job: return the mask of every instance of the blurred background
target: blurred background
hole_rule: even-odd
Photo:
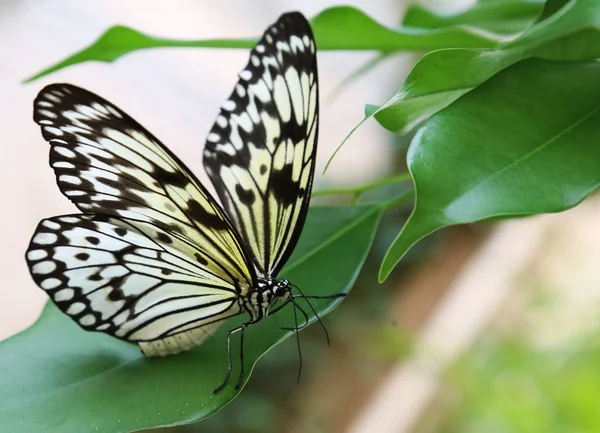
[[[290,339],[262,358],[242,395],[211,418],[191,426],[164,429],[169,432],[353,432],[446,433],[463,432],[600,432],[600,371],[597,367],[600,356],[600,271],[597,264],[600,256],[600,201],[593,196],[577,208],[562,214],[451,228],[429,237],[413,248],[384,286],[377,283],[376,273],[383,253],[410,213],[410,206],[386,214],[370,257],[352,293],[339,309],[325,319],[333,341],[328,348],[318,328],[303,331],[303,380],[296,386],[297,356],[295,342]],[[0,340],[29,327],[40,313],[46,297],[30,278],[22,255],[39,219],[76,210],[59,192],[48,164],[48,148],[32,118],[32,102],[39,89],[52,82],[68,82],[90,89],[124,109],[171,148],[204,181],[201,157],[204,140],[221,103],[225,100],[248,57],[244,50],[169,49],[134,52],[113,64],[91,63],[72,67],[29,84],[19,83],[25,78],[84,47],[112,25],[123,24],[156,36],[193,39],[258,36],[282,12],[298,9],[308,17],[335,3],[312,0],[199,2],[190,0],[155,1],[1,0],[0,5],[0,120],[3,133],[0,237],[7,247],[0,250]],[[404,169],[404,156],[411,137],[394,137],[374,122],[368,122],[356,131],[324,177],[321,170],[334,149],[363,117],[364,104],[383,102],[399,88],[418,55],[407,53],[388,60],[338,92],[340,82],[372,57],[374,53],[320,52],[321,118],[317,187],[360,185]],[[400,0],[348,1],[388,26],[397,25],[406,4]],[[448,12],[470,6],[471,1],[433,0],[423,3]]]

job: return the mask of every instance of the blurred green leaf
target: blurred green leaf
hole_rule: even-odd
[[[454,369],[449,381],[460,400],[460,404],[448,419],[442,419],[443,426],[435,431],[451,433],[507,432],[536,433],[595,432],[600,430],[600,413],[597,408],[600,397],[600,371],[597,367],[597,361],[600,356],[600,342],[597,336],[576,339],[553,347],[537,347],[526,340],[512,336],[483,342]]]
[[[440,29],[425,30],[387,27],[377,22],[360,10],[349,6],[337,6],[324,10],[312,19],[311,24],[319,50],[375,50],[387,52],[402,50],[419,51],[452,47],[487,48],[495,46],[503,38],[464,27],[456,26]],[[234,39],[213,39],[190,41],[154,37],[124,26],[117,26],[109,29],[91,45],[61,61],[26,79],[26,83],[69,66],[89,61],[112,62],[124,55],[140,49],[174,47],[251,48],[258,38]]]
[[[232,385],[215,396],[212,391],[223,380],[226,369],[226,332],[243,319],[226,323],[214,337],[198,349],[175,356],[158,359],[145,359],[137,347],[102,334],[89,333],[82,330],[65,315],[49,304],[35,325],[0,344],[0,389],[0,431],[13,433],[50,432],[63,433],[100,432],[115,433],[153,427],[185,424],[207,417],[232,400],[238,392]],[[383,207],[383,205],[337,208],[311,208],[305,229],[296,250],[282,274],[311,295],[324,295],[350,291],[369,250]],[[293,312],[287,308],[248,329],[245,345],[246,368],[249,373],[257,360],[275,345],[293,334],[279,327],[294,325]],[[340,298],[333,300],[316,300],[312,302],[321,316],[327,314],[340,302]],[[240,371],[235,361],[234,372]]]
[[[415,183],[416,201],[412,215],[400,234],[392,244],[382,264],[379,279],[385,279],[399,260],[413,244],[426,235],[448,225],[471,222],[493,217],[522,215],[562,211],[577,204],[598,187],[600,180],[600,154],[598,150],[600,139],[600,63],[566,63],[531,59],[508,68],[429,119],[417,133],[406,157]]]
[[[368,106],[366,115],[373,114],[380,124],[390,131],[401,133],[405,133],[427,118],[485,81],[503,69],[521,60],[532,57],[539,57],[556,60],[591,60],[600,56],[600,3],[595,0],[572,0],[569,4],[545,20],[536,23],[515,40],[502,44],[499,49],[491,50],[464,49],[460,48],[434,51],[423,56],[415,66],[398,92],[380,107]],[[557,10],[557,2],[553,2],[553,8],[547,7],[546,14]]]

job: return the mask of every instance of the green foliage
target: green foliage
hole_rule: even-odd
[[[417,197],[413,213],[401,232],[390,248],[383,262],[380,277],[384,279],[410,247],[425,235],[445,226],[476,221],[492,217],[525,215],[564,210],[577,204],[600,185],[600,162],[597,145],[600,140],[600,64],[593,62],[556,62],[531,59],[517,64],[501,72],[428,120],[418,132],[411,145],[408,156],[408,165],[413,177]]]
[[[222,382],[226,369],[226,331],[235,326],[235,321],[229,322],[197,350],[161,359],[145,359],[137,347],[102,334],[93,334],[82,330],[69,318],[49,304],[38,322],[26,331],[0,343],[0,387],[4,390],[0,399],[0,430],[13,433],[39,431],[63,433],[94,432],[125,432],[145,428],[189,423],[210,415],[233,399],[239,392],[233,384],[215,396],[212,391]],[[353,285],[371,244],[383,205],[311,209],[302,238],[282,275],[314,295],[328,295],[334,293],[347,293]],[[293,326],[294,318],[291,308],[286,309],[250,328],[245,341],[246,368],[249,374],[257,360],[272,347],[294,333],[280,328]],[[340,298],[332,300],[317,300],[311,301],[321,316],[327,314],[340,302]],[[236,361],[234,371],[240,371]]]
[[[367,115],[374,115],[383,126],[393,132],[405,133],[430,116],[489,79],[495,74],[515,63],[528,58],[539,57],[555,60],[567,60],[574,61],[595,59],[600,52],[600,4],[592,0],[572,0],[569,5],[547,19],[536,23],[517,38],[501,44],[497,49],[469,49],[465,47],[430,52],[417,62],[403,85],[396,94],[380,107],[368,106]]]
[[[598,336],[550,348],[532,348],[530,343],[511,337],[487,342],[481,345],[454,370],[451,383],[456,389],[455,395],[460,399],[460,405],[453,414],[452,419],[445,420],[441,433],[472,433],[487,432],[510,433],[538,433],[591,432],[600,431],[600,413],[597,409],[600,398],[600,371],[597,367],[600,354],[600,342]]]
[[[573,63],[573,70],[566,62],[592,61],[600,54],[600,3],[592,0],[573,0],[564,5],[557,1],[548,3],[542,13],[542,18],[520,35],[494,49],[454,49],[431,51],[417,62],[401,89],[381,107],[367,106],[366,117],[374,116],[388,130],[404,133],[423,121],[422,128],[411,145],[408,162],[416,187],[416,202],[413,215],[391,246],[381,266],[380,280],[384,280],[409,248],[424,236],[447,225],[476,221],[498,216],[521,215],[560,211],[572,207],[598,187],[597,180],[591,180],[600,163],[592,139],[578,133],[597,133],[598,127],[587,122],[588,116],[595,117],[597,77],[584,71],[596,64]],[[564,116],[571,119],[564,131],[555,129],[557,117]],[[585,76],[585,83],[579,83],[569,73],[578,70]],[[488,189],[487,179],[493,179],[506,187]],[[525,59],[540,58],[557,61],[535,64]],[[537,146],[545,152],[537,152],[518,162]],[[545,114],[534,109],[550,103]],[[580,169],[586,172],[584,186],[580,182]],[[532,78],[529,68],[535,66],[538,76]],[[545,146],[540,137],[550,140],[553,146]],[[577,149],[575,158],[571,158],[572,145]],[[532,201],[533,191],[542,193]],[[587,161],[583,168],[578,164],[583,160]],[[549,153],[553,155],[550,161],[545,161]],[[572,85],[576,93],[569,93]],[[480,187],[472,187],[485,181]]]

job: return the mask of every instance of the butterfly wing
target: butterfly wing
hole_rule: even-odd
[[[183,163],[151,134],[123,111],[95,94],[70,84],[54,84],[42,89],[34,103],[34,119],[41,127],[43,136],[51,144],[50,164],[54,170],[59,188],[84,214],[99,213],[152,224],[163,230],[179,234],[201,247],[204,253],[220,263],[230,274],[240,276],[240,286],[254,286],[255,278],[243,246],[219,206]]]
[[[204,154],[204,165],[233,224],[253,255],[258,275],[275,277],[295,247],[303,226],[308,208],[314,173],[318,124],[318,101],[316,49],[311,30],[305,18],[300,13],[287,13],[269,28],[251,52],[249,61],[228,101],[224,104],[208,137]]]
[[[251,288],[256,286],[255,273],[240,240],[219,206],[185,166],[151,134],[120,109],[90,92],[68,84],[54,84],[43,89],[34,102],[34,119],[41,127],[44,138],[51,143],[50,164],[55,172],[59,188],[85,215],[59,217],[42,221],[32,239],[27,255],[30,271],[40,287],[48,292],[56,304],[86,329],[105,332],[123,339],[138,342],[146,355],[163,355],[178,352],[199,344],[221,320],[241,312],[237,300],[246,296]]]
[[[86,330],[104,332],[124,340],[139,342],[147,355],[176,353],[202,343],[212,325],[239,313],[237,276],[228,274],[219,263],[183,236],[162,229],[154,224],[101,215],[67,215],[42,220],[38,226],[25,255],[32,277],[39,286],[46,291],[57,306]]]

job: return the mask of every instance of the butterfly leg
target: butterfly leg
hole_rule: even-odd
[[[295,326],[294,328],[288,327],[281,327],[281,329],[289,331],[297,332],[302,329],[309,325],[309,319],[307,313],[294,301],[292,301],[294,308]],[[304,321],[304,322],[300,327],[298,324],[297,318],[297,314],[296,310],[298,310],[302,313]]]
[[[217,394],[227,386],[230,380],[231,376],[232,369],[231,346],[231,339],[232,335],[241,330],[241,350],[240,354],[241,364],[241,374],[235,389],[239,389],[240,386],[243,379],[244,372],[243,351],[243,341],[244,331],[247,326],[253,322],[247,322],[238,327],[233,329],[228,332],[227,343],[227,354],[228,364],[227,371],[225,379],[221,385],[216,388],[213,392],[213,394]]]
[[[241,329],[240,344],[240,375],[238,381],[236,385],[236,389],[240,389],[245,375],[244,364],[244,332],[246,328],[249,323],[242,325]]]

